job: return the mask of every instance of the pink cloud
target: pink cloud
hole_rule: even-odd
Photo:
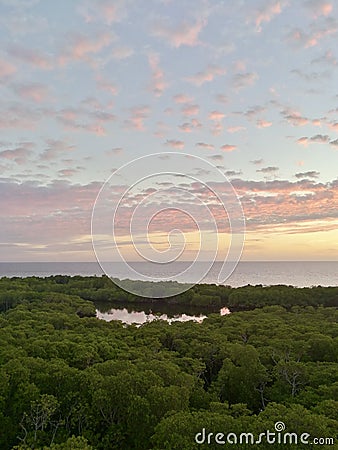
[[[215,121],[221,121],[225,116],[225,114],[219,111],[215,111],[217,110],[210,112],[209,116],[208,116],[210,120]]]
[[[228,127],[227,130],[230,133],[234,133],[245,130],[246,128],[242,126],[230,126],[232,127]]]
[[[222,133],[223,129],[224,129],[222,124],[220,122],[216,122],[212,127],[211,129],[211,133],[216,136],[220,135]]]
[[[322,22],[313,24],[309,27],[309,31],[305,32],[299,29],[294,29],[287,35],[287,39],[292,43],[299,47],[310,48],[318,45],[323,38],[336,34],[337,34],[338,30],[338,22],[329,17],[326,18]]]
[[[61,110],[57,115],[56,118],[67,130],[76,131],[78,132],[82,130],[94,134],[98,136],[106,136],[106,131],[103,125],[107,122],[115,120],[116,118],[114,115],[108,112],[101,111],[97,111],[89,112],[81,108],[77,109],[71,108]]]
[[[307,146],[309,144],[317,143],[321,144],[325,144],[330,142],[330,137],[327,135],[318,134],[311,137],[302,137],[298,139],[297,138],[297,143],[301,145]]]
[[[263,22],[267,23],[271,21],[275,16],[279,15],[282,11],[281,2],[279,1],[268,1],[266,4],[263,8],[256,12],[255,17],[256,30],[259,32],[262,30],[261,26]]]
[[[331,122],[333,123],[329,123],[328,126],[331,129],[337,132],[338,132],[338,122]]]
[[[203,126],[196,118],[192,118],[194,119],[191,119],[191,124],[192,122],[193,127],[197,128],[201,128]]]
[[[236,150],[237,146],[235,145],[225,144],[220,147],[222,151],[227,152],[232,152],[232,151]]]
[[[199,106],[195,104],[188,104],[184,106],[183,106],[181,110],[183,115],[186,116],[193,116],[198,114],[199,112]]]
[[[30,100],[37,103],[40,103],[46,100],[49,96],[48,87],[40,83],[29,83],[31,84],[18,85],[14,86],[14,90],[18,95],[24,99]]]
[[[118,88],[115,83],[114,83],[110,81],[106,80],[99,76],[100,77],[97,77],[96,81],[98,88],[107,92],[114,96],[118,94]]]
[[[266,128],[271,126],[272,124],[272,122],[264,120],[257,120],[257,127],[260,128]]]
[[[177,149],[183,149],[185,144],[184,143],[183,141],[171,139],[166,141],[165,145],[170,146]]]
[[[161,38],[168,42],[171,47],[178,48],[184,46],[195,46],[200,44],[199,35],[202,30],[206,25],[206,20],[200,20],[193,24],[189,24],[186,22],[184,22],[175,27],[171,27],[164,23],[155,25],[152,31],[154,36]]]
[[[71,145],[64,141],[60,140],[49,139],[45,142],[47,143],[47,148],[41,153],[40,158],[43,161],[52,161],[57,159],[61,156],[64,156],[65,153],[71,152],[75,150],[75,146]]]
[[[286,110],[287,111],[282,111],[282,114],[287,121],[293,126],[297,127],[306,125],[309,121],[309,119],[305,117],[302,116],[298,111],[294,111]]]
[[[53,66],[52,61],[50,57],[35,49],[25,48],[17,45],[13,45],[8,48],[8,53],[13,57],[17,59],[40,69],[46,70],[50,70]]]
[[[308,0],[305,4],[305,5],[312,13],[315,18],[317,18],[321,16],[326,16],[330,15],[333,10],[333,6],[332,2],[327,1],[323,0]]]
[[[60,177],[71,177],[75,175],[75,174],[79,171],[75,169],[62,169],[57,171]]]
[[[15,66],[8,61],[6,61],[2,59],[0,59],[0,79],[4,79],[9,77],[14,74],[17,70]]]
[[[195,129],[201,128],[202,126],[202,125],[196,118],[192,118],[190,122],[186,122],[180,125],[179,124],[179,129],[183,132],[189,133],[193,131]]]
[[[155,95],[160,97],[163,93],[163,92],[168,85],[165,81],[164,77],[164,73],[163,71],[159,66],[159,56],[156,54],[152,53],[148,55],[148,60],[152,73],[152,77],[151,88]]]
[[[179,104],[190,103],[193,101],[193,98],[184,94],[180,93],[182,94],[176,94],[173,98],[175,102],[175,103]]]
[[[125,2],[122,0],[114,0],[113,2],[108,0],[86,0],[83,4],[79,6],[78,11],[84,18],[87,23],[98,21],[106,23],[108,26],[115,22],[119,22],[123,18],[126,16]]]
[[[181,125],[179,125],[179,129],[183,132],[190,133],[193,131],[193,128],[191,123],[184,123]]]
[[[7,108],[3,108],[0,112],[0,128],[6,129],[7,128],[24,129],[28,129],[32,130],[36,128],[41,117],[41,113],[35,109],[32,109],[21,103],[16,103]]]
[[[197,86],[200,86],[206,82],[209,82],[213,80],[216,76],[220,76],[226,74],[226,70],[223,68],[213,65],[209,65],[205,70],[197,73],[196,75],[189,77],[186,78],[187,81]]]
[[[125,121],[125,125],[129,128],[134,129],[140,131],[144,131],[145,129],[144,122],[145,120],[148,116],[150,111],[149,107],[145,106],[138,106],[140,107],[135,107],[130,110],[131,114],[129,118]]]
[[[3,159],[13,161],[19,165],[21,165],[26,164],[28,159],[31,155],[33,153],[32,150],[33,149],[35,145],[31,142],[23,142],[17,148],[0,151],[0,160]]]
[[[77,60],[81,60],[88,61],[89,56],[91,55],[100,53],[103,49],[111,44],[113,37],[111,33],[106,32],[102,32],[90,37],[82,34],[77,34],[71,35],[68,39],[67,46],[63,53],[59,57],[59,63],[63,65],[70,61]]]
[[[308,138],[306,137],[302,137],[298,139],[297,138],[297,143],[301,145],[306,146],[308,145]]]
[[[167,134],[170,128],[169,127],[167,124],[161,121],[160,121],[156,123],[156,130],[154,133],[155,136],[159,138],[164,138]]]

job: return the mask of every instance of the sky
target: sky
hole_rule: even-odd
[[[158,253],[181,247],[183,238],[186,243],[185,259],[195,259],[202,238],[206,237],[202,258],[209,259],[208,242],[217,237],[222,249],[218,257],[224,258],[229,248],[229,235],[235,234],[216,194],[232,186],[246,222],[242,260],[337,260],[338,250],[338,45],[338,4],[332,0],[252,0],[248,1],[174,0],[82,0],[76,1],[0,0],[0,129],[0,261],[95,261],[91,233],[91,221],[94,204],[99,194],[94,219],[105,224],[105,233],[97,229],[95,239],[103,244],[111,239],[111,200],[115,206],[126,192],[120,207],[114,241],[129,259],[138,258],[133,249],[133,239],[142,250],[150,243]],[[102,199],[102,185],[108,180],[111,197]],[[216,233],[204,207],[220,224]],[[151,175],[144,181],[141,176],[145,160]],[[135,217],[132,237],[129,228],[131,217]],[[171,167],[176,175],[165,174],[166,167]],[[141,158],[151,154],[161,154],[148,159]],[[143,221],[150,214],[151,222]]]

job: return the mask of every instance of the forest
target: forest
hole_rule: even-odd
[[[57,276],[43,278],[0,278],[0,450],[114,450],[190,450],[202,448],[271,449],[337,448],[338,412],[338,287],[246,286],[238,288],[212,285],[197,285],[185,293],[163,300],[139,298],[120,289],[107,277]],[[97,319],[95,303],[112,301],[125,305],[145,301],[201,306],[209,316],[202,323],[154,321],[138,327],[116,321],[108,322]],[[290,440],[280,443],[257,442],[256,438],[268,429],[280,436],[288,432]],[[231,314],[224,316],[211,312],[222,306],[230,308]],[[291,441],[292,434],[300,436],[308,433],[308,443]],[[220,444],[215,438],[221,433],[230,440]],[[210,442],[201,443],[195,436],[210,436]],[[277,433],[276,422],[282,422],[286,429]],[[253,434],[253,442],[248,436],[239,443],[241,433]]]

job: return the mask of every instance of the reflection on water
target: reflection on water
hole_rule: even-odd
[[[135,305],[129,305],[125,307],[121,307],[121,305],[102,303],[97,302],[96,304],[97,318],[107,321],[111,321],[116,320],[128,325],[134,324],[138,326],[157,320],[163,320],[169,323],[178,321],[181,322],[192,321],[200,323],[208,316],[202,311],[199,308],[179,305],[155,304],[147,305],[148,304]],[[221,315],[225,315],[230,313],[229,309],[224,307],[220,310],[217,308],[208,309],[208,313],[218,313]]]

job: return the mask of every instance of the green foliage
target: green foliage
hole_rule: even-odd
[[[209,311],[225,305],[236,311],[226,316],[212,314],[200,324],[156,321],[137,328],[96,319],[94,301],[107,302],[112,300],[127,304],[138,299],[117,289],[107,277],[77,277],[57,276],[45,278],[0,279],[0,450],[18,449],[55,450],[151,450],[185,450],[201,448],[194,436],[204,428],[211,432],[258,433],[273,428],[276,421],[284,421],[289,432],[306,433],[319,437],[336,437],[338,410],[338,367],[337,288],[316,288],[296,289],[288,286],[230,288],[225,286],[201,285],[169,300],[174,304],[199,305]],[[240,448],[272,448],[272,446],[242,444]],[[219,448],[218,444],[212,443],[207,448]]]

